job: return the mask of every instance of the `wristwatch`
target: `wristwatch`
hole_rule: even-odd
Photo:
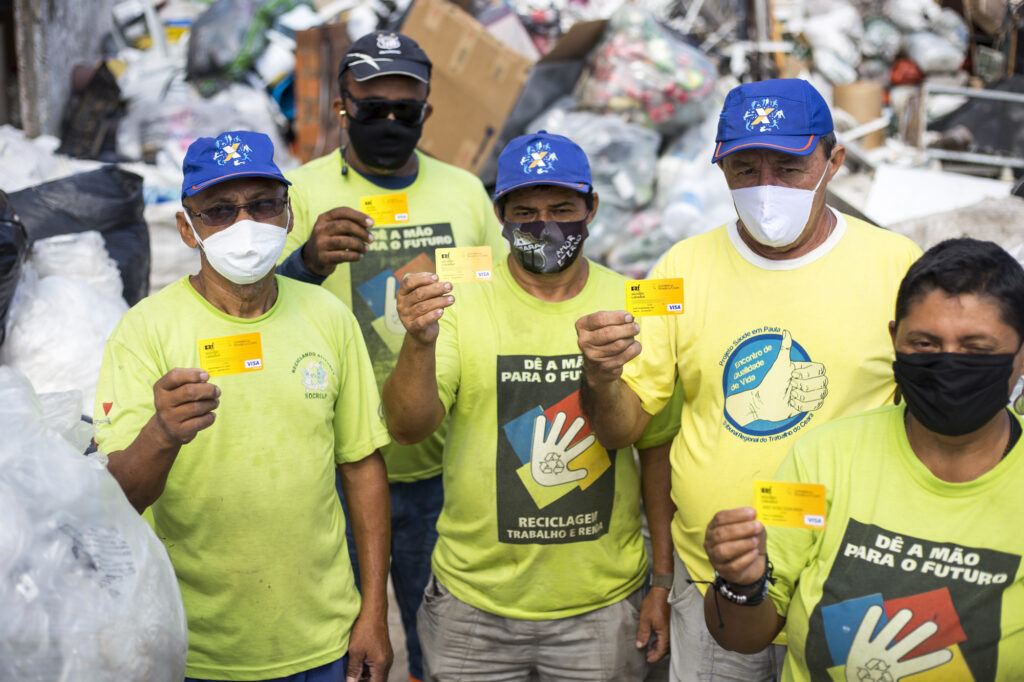
[[[671,590],[674,579],[674,574],[670,573],[652,573],[651,580],[651,587],[656,587],[663,588],[667,590]]]

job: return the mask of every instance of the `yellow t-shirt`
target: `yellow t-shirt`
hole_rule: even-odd
[[[390,190],[377,186],[350,168],[346,175],[341,175],[341,157],[337,150],[285,174],[293,184],[289,189],[295,224],[287,239],[282,260],[308,240],[318,216],[342,205],[361,211],[361,198],[393,194],[397,213],[408,212],[405,222],[378,222],[371,231],[375,238],[368,253],[358,263],[340,264],[322,285],[351,308],[362,330],[380,389],[395,365],[405,332],[395,308],[395,292],[404,273],[434,271],[434,250],[443,247],[490,245],[496,258],[508,251],[490,201],[480,181],[470,173],[417,152],[420,167],[415,181],[406,189]],[[408,482],[439,475],[446,423],[423,442],[409,446],[393,443],[382,449],[390,480]]]
[[[154,529],[165,545],[179,581],[189,626],[188,677],[246,680],[282,677],[333,661],[347,653],[349,632],[361,606],[345,543],[344,518],[334,486],[334,465],[360,460],[388,442],[369,359],[353,315],[331,295],[314,286],[278,277],[279,296],[270,310],[257,319],[232,318],[212,306],[193,289],[187,276],[139,303],[125,314],[107,342],[96,398],[96,441],[103,452],[119,451],[132,443],[154,411],[153,384],[172,368],[199,368],[202,341],[249,334],[251,360],[260,360],[261,369],[210,378],[222,391],[215,422],[182,447],[170,471],[164,492],[149,510]]]
[[[909,265],[920,255],[920,249],[906,238],[837,213],[837,226],[823,245],[799,259],[775,262],[758,256],[741,241],[735,222],[676,244],[653,270],[650,278],[683,277],[685,295],[683,315],[640,318],[642,353],[624,367],[623,379],[638,394],[645,412],[656,414],[668,400],[679,376],[685,396],[680,429],[672,445],[672,497],[677,509],[672,526],[674,546],[695,580],[710,581],[714,575],[702,546],[706,526],[716,511],[748,505],[752,502],[751,480],[771,477],[791,445],[794,435],[813,425],[891,402],[895,388],[891,367],[893,352],[886,325],[892,316],[897,288]],[[791,344],[788,356],[779,357],[782,343]],[[823,390],[827,392],[819,409],[813,409]]]
[[[999,464],[978,478],[967,483],[950,483],[936,478],[909,448],[902,404],[836,420],[799,439],[775,476],[777,480],[820,483],[826,485],[826,530],[816,531],[769,527],[768,555],[774,565],[777,582],[769,591],[779,613],[787,617],[788,650],[782,680],[1024,680],[1024,573],[1021,566],[1024,538],[1020,531],[1020,492],[1024,484],[1024,440],[1020,440]],[[914,644],[901,649],[895,638]],[[882,630],[889,623],[897,632]]]
[[[544,620],[578,615],[619,601],[642,585],[648,567],[640,529],[639,478],[630,448],[609,452],[597,442],[579,406],[579,386],[582,363],[573,323],[593,310],[624,305],[626,279],[590,261],[588,279],[581,293],[569,300],[549,303],[535,298],[514,282],[505,260],[495,264],[491,283],[455,284],[456,303],[444,312],[436,352],[439,395],[451,419],[444,455],[444,505],[437,525],[439,537],[431,562],[438,580],[459,599],[481,610],[515,619]]]

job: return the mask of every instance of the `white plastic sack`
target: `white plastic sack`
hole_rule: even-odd
[[[108,255],[102,235],[96,231],[59,235],[38,241],[33,244],[30,255],[32,266],[41,277],[57,275],[74,279],[87,284],[104,294],[120,297],[124,286],[116,262]]]
[[[107,338],[128,307],[119,294],[105,293],[84,282],[58,275],[41,277],[30,265],[26,265],[13,300],[7,322],[7,336],[0,350],[0,362],[20,370],[29,378],[36,390],[42,393],[76,390],[82,393],[84,414],[91,416],[103,353]]]
[[[927,75],[957,72],[961,67],[965,59],[965,52],[941,36],[925,31],[904,35],[904,50],[909,58]]]
[[[171,563],[162,544],[129,503],[100,459],[83,457],[65,438],[76,436],[51,429],[28,379],[9,367],[0,367],[0,486],[0,652],[0,680],[24,682],[115,680],[179,681],[184,677],[187,648],[187,631],[183,605]],[[48,401],[48,411],[56,424],[73,424],[80,408],[65,396]]]

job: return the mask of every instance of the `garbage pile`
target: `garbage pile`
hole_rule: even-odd
[[[80,420],[82,396],[78,391],[37,395],[28,380],[13,368],[0,367],[0,501],[0,614],[0,679],[24,682],[48,682],[54,680],[182,680],[188,644],[185,614],[174,571],[162,543],[127,500],[102,459],[80,455],[91,438],[91,428]]]
[[[1008,210],[997,211],[996,222],[972,227],[973,236],[994,238],[1014,249],[1014,176],[1024,168],[1024,105],[998,116],[992,110],[1004,102],[972,102],[961,93],[924,95],[921,87],[964,86],[1022,93],[1013,33],[1018,10],[1013,3],[967,0],[961,12],[928,0],[779,0],[769,3],[728,0],[507,0],[462,2],[464,45],[486,36],[505,62],[524,65],[529,77],[498,83],[513,96],[500,116],[466,102],[455,102],[464,112],[479,110],[488,148],[469,163],[430,145],[444,136],[464,149],[469,132],[443,118],[443,83],[431,91],[436,110],[428,124],[423,150],[476,171],[486,184],[494,182],[494,160],[504,143],[522,133],[543,129],[570,136],[588,152],[601,202],[586,245],[587,255],[631,277],[643,277],[672,243],[734,219],[734,210],[723,177],[710,163],[718,114],[725,92],[742,80],[780,76],[807,78],[833,102],[834,119],[848,153],[847,170],[828,187],[843,210],[920,238],[926,217],[1003,197]],[[27,139],[14,128],[0,126],[0,189],[17,194],[62,191],[57,179],[107,173],[105,162],[141,179],[139,188],[125,204],[85,216],[59,229],[0,233],[0,262],[13,264],[0,281],[0,313],[7,336],[0,359],[28,373],[38,390],[80,389],[87,396],[104,338],[119,310],[198,267],[198,253],[182,245],[174,216],[180,206],[181,159],[194,138],[240,127],[268,134],[274,142],[279,166],[286,170],[342,142],[329,102],[336,93],[336,64],[348,42],[376,28],[424,32],[422,7],[451,8],[449,0],[170,0],[158,3],[125,0],[114,5],[115,26],[96,62],[76,69],[62,137]],[[70,375],[58,369],[61,348],[37,349],[46,315],[75,306],[96,311],[91,320],[71,319],[79,337],[95,341]],[[103,217],[128,211],[137,228],[125,238],[149,257],[115,253]],[[45,266],[62,249],[88,249],[91,272]],[[1016,172],[997,161],[952,164],[951,149],[1019,160]],[[921,190],[892,196],[893,173],[919,173]],[[96,283],[109,260],[105,248],[120,268],[123,289]],[[45,237],[91,231],[103,233],[103,244],[83,235],[44,246]],[[495,85],[484,79],[461,90],[491,98]],[[935,221],[928,235],[957,233],[956,220]],[[26,225],[48,222],[45,214],[21,216]],[[435,77],[451,67],[447,60],[435,59]]]

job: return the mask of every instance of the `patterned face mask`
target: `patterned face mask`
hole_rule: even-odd
[[[509,243],[512,256],[525,270],[538,274],[551,274],[563,271],[577,259],[582,250],[582,245],[588,234],[586,216],[583,220],[566,222],[544,221],[535,221],[523,223],[503,221],[503,236]]]

